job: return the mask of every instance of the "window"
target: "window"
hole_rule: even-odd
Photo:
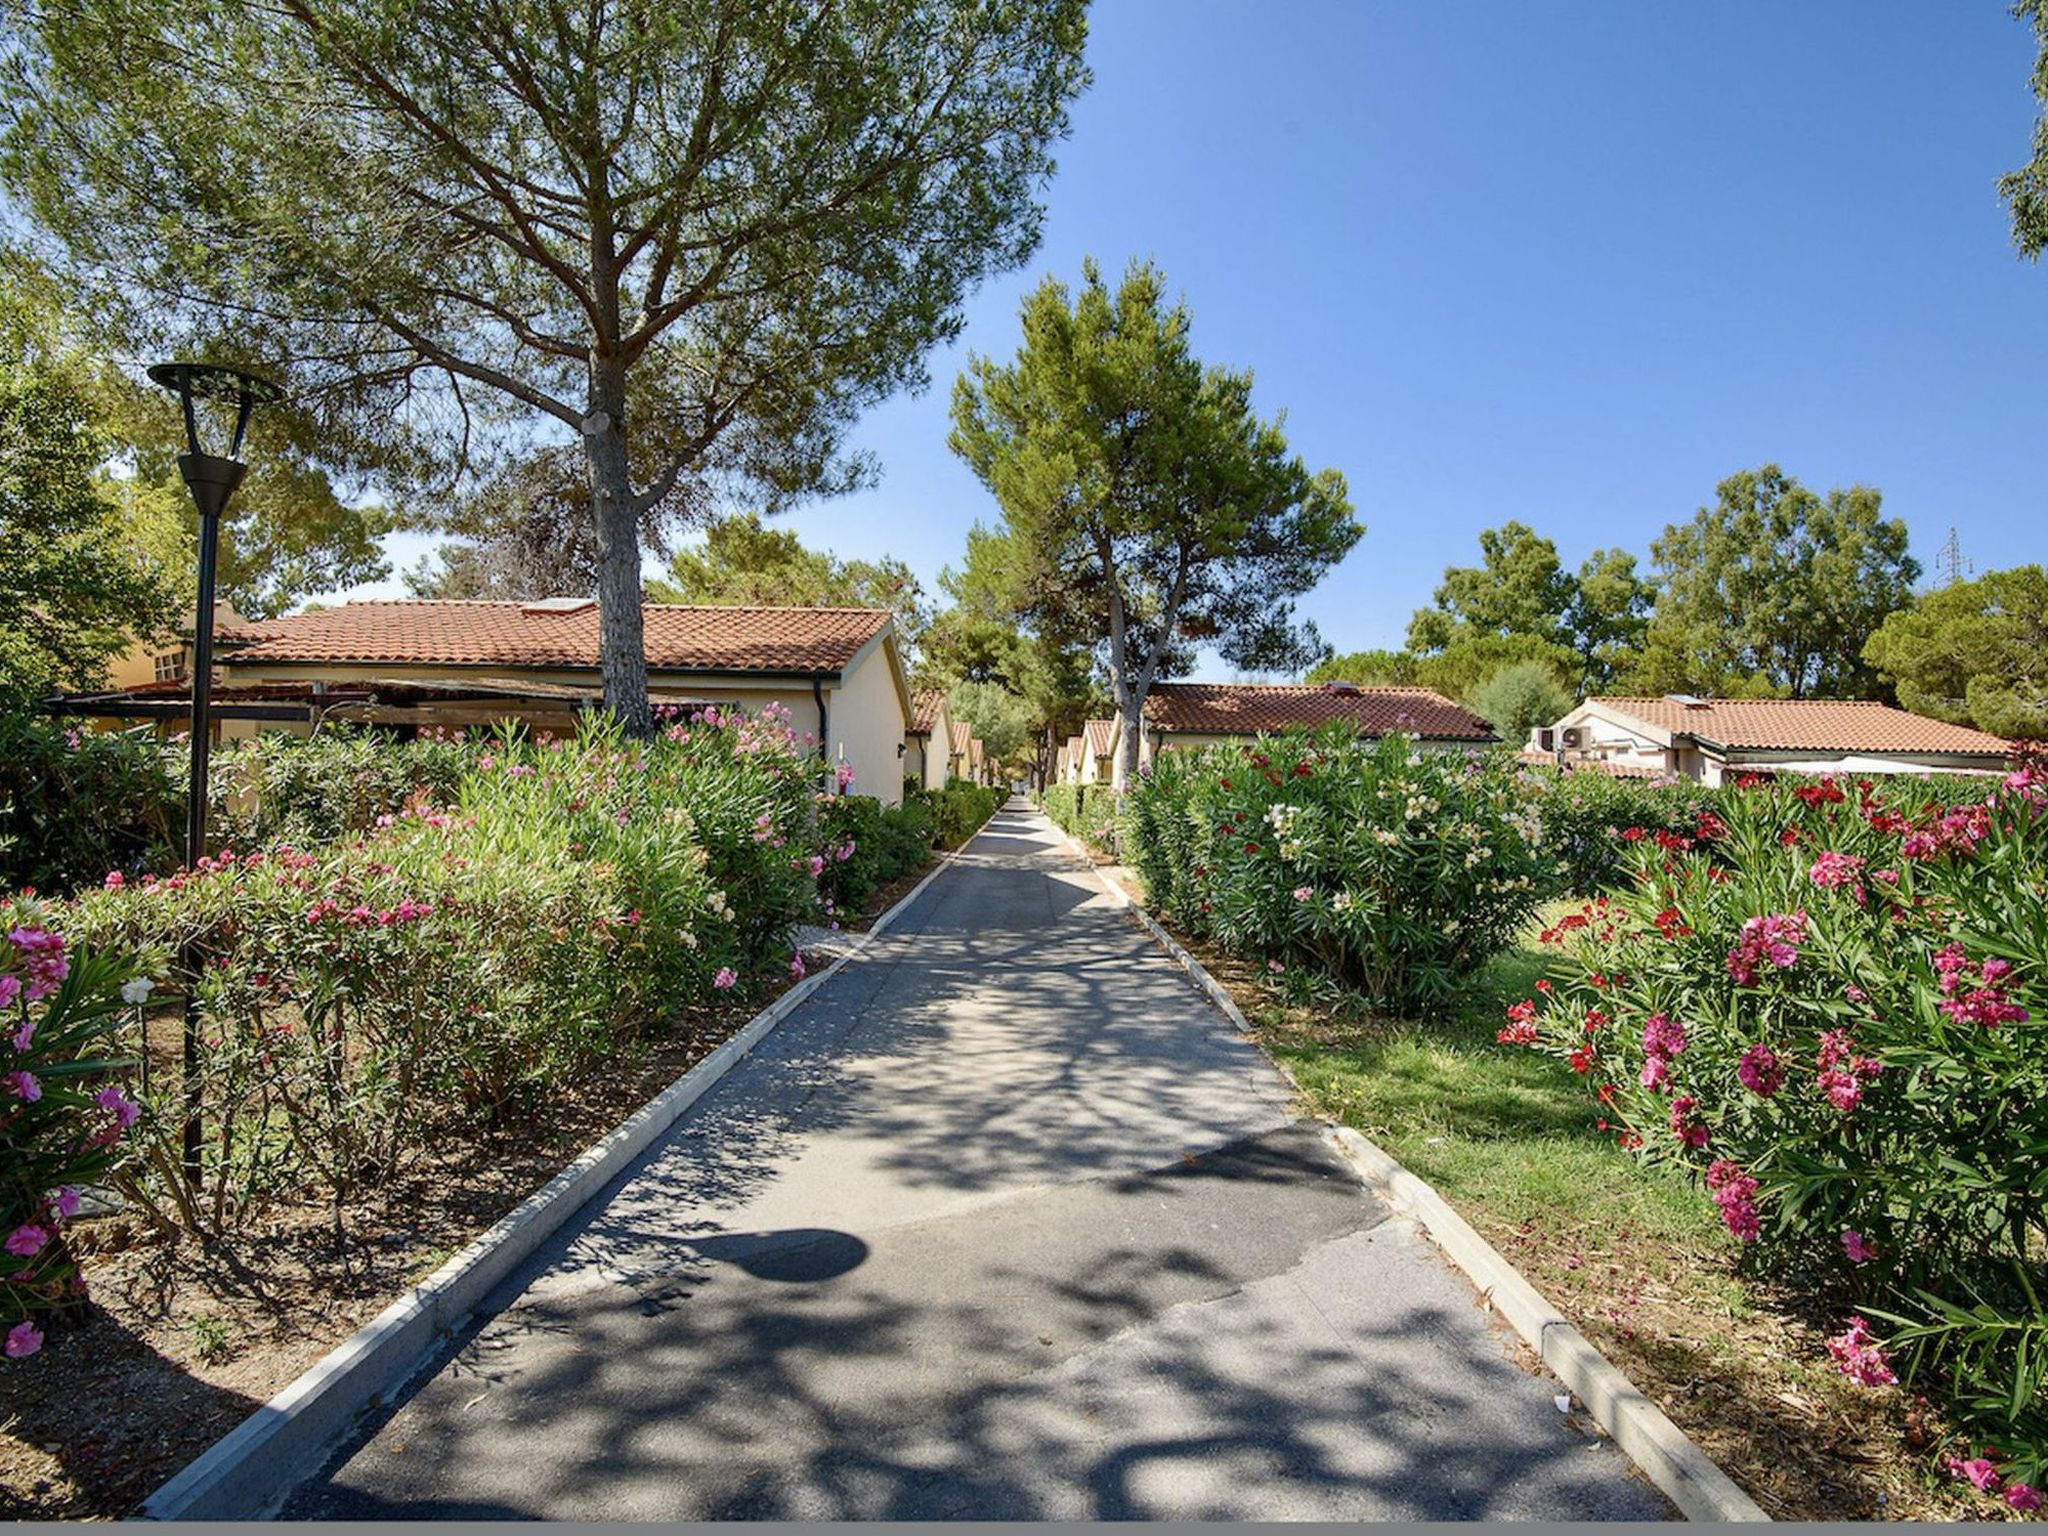
[[[154,657],[154,671],[156,682],[166,682],[180,680],[185,676],[185,659],[183,650],[161,654]]]

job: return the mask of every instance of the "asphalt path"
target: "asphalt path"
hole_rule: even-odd
[[[402,1401],[365,1426],[285,1511],[299,1518],[1648,1519],[1671,1511],[1614,1447],[1557,1408],[1558,1384],[1529,1370],[1466,1281],[1408,1224],[1366,1193],[1275,1071],[1112,900],[1037,812],[1013,802],[872,946],[820,989],[505,1286]]]

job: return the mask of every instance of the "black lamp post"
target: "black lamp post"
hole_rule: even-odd
[[[193,868],[205,852],[215,591],[220,518],[247,471],[240,457],[254,406],[280,401],[284,392],[273,382],[232,367],[171,361],[147,369],[150,380],[179,396],[189,448],[177,463],[199,512],[197,601],[195,618],[190,727],[190,782],[188,787],[186,868]],[[187,1116],[183,1131],[183,1160],[188,1179],[196,1186],[200,1175],[201,1129],[199,1112],[197,954],[186,955],[186,969],[193,980],[186,997],[183,1047]],[[214,401],[233,406],[235,421],[226,455],[209,454],[202,445],[196,400]]]

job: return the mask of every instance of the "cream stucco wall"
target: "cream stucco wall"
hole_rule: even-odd
[[[909,710],[891,637],[887,635],[856,658],[840,687],[828,689],[829,738],[826,755],[829,763],[848,762],[854,770],[854,793],[870,795],[890,806],[902,803],[905,735],[909,722]]]

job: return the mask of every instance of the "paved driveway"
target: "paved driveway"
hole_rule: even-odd
[[[1005,810],[868,953],[819,990],[613,1187],[504,1286],[478,1324],[398,1408],[370,1427],[287,1511],[301,1517],[848,1518],[1659,1518],[1669,1509],[1614,1448],[1565,1422],[1551,1381],[1523,1371],[1464,1279],[1363,1189],[1314,1127],[1291,1112],[1287,1084],[1100,889],[1035,811]]]

